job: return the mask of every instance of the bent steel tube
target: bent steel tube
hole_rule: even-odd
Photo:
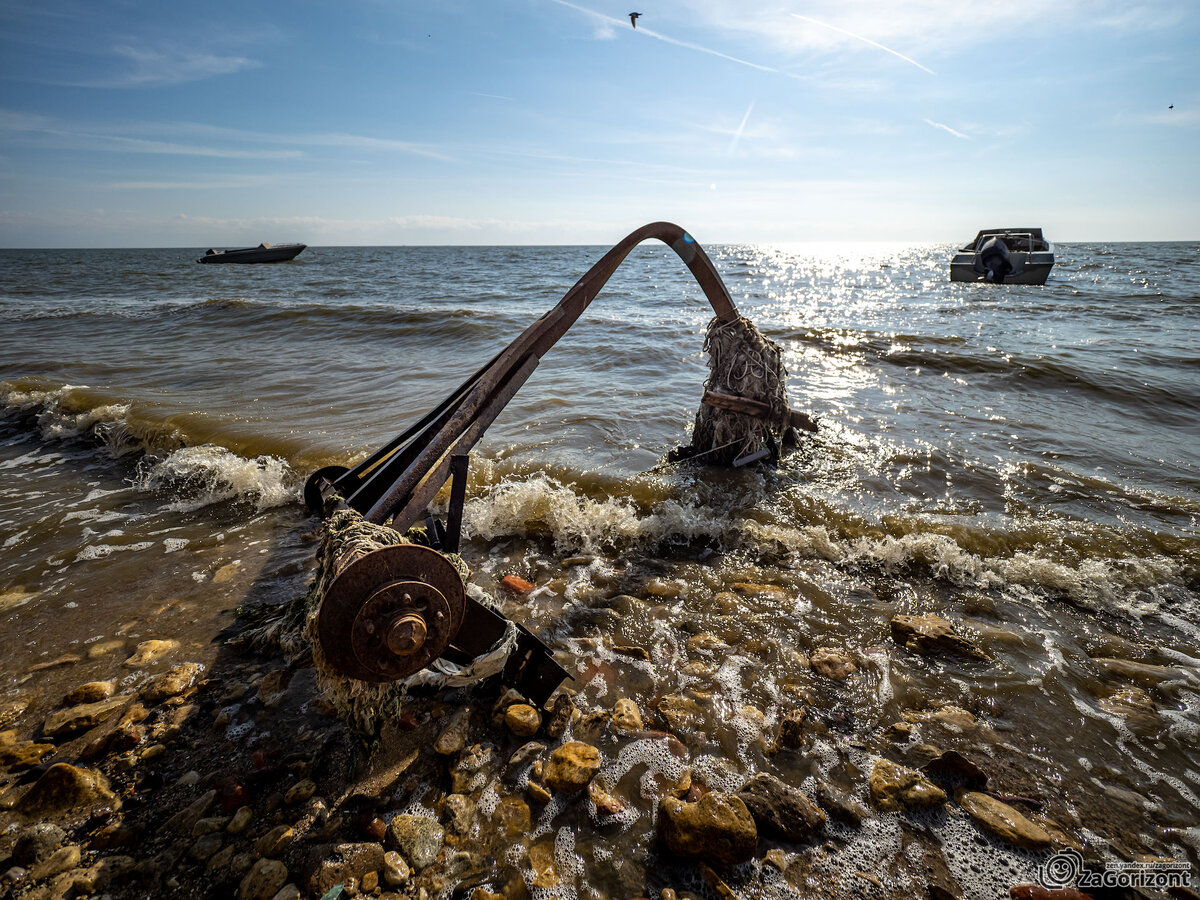
[[[682,227],[668,222],[654,222],[635,230],[614,246],[550,309],[421,421],[349,471],[326,477],[327,483],[351,506],[373,523],[391,521],[401,532],[420,519],[430,498],[430,473],[446,471],[446,459],[469,451],[545,354],[571,327],[636,245],[654,238],[670,246],[693,275],[720,320],[732,323],[739,316],[726,288],[707,254]]]

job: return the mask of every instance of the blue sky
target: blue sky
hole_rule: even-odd
[[[1200,3],[1091,0],[862,0],[620,0],[489,0],[482,2],[339,0],[206,4],[5,0],[0,7],[0,246],[230,246],[268,240],[325,244],[608,244],[649,220],[677,220],[705,243],[834,240],[961,241],[988,225],[1041,225],[1053,241],[1200,239]]]

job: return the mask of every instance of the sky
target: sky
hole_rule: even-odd
[[[1187,0],[596,0],[302,0],[196,4],[102,0],[1,0],[0,5],[0,247],[205,247],[295,241],[316,245],[497,244],[611,244],[647,221],[675,220],[704,243],[843,241],[966,241],[984,226],[1041,226],[1051,241],[1197,240],[1200,225],[1200,1]]]

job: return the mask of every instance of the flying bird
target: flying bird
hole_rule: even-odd
[[[636,19],[642,15],[640,12],[630,12],[629,15],[631,21],[631,25],[636,29]]]
[[[1172,104],[1167,108],[1172,109],[1174,109],[1173,104]]]

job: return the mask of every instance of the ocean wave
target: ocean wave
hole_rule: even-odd
[[[262,456],[249,460],[215,444],[194,447],[186,447],[163,456],[147,456],[139,460],[135,477],[130,481],[135,488],[161,495],[171,495],[179,498],[167,503],[166,508],[173,511],[188,512],[210,505],[228,502],[251,503],[260,511],[299,500],[297,484],[287,463],[276,457]]]
[[[780,553],[795,560],[822,560],[843,568],[884,576],[921,575],[960,589],[1022,589],[1092,607],[1119,608],[1142,615],[1161,606],[1155,597],[1167,597],[1195,577],[1184,560],[1162,555],[1141,555],[1098,544],[1090,554],[1054,542],[1055,527],[988,534],[965,528],[961,534],[945,534],[935,522],[924,528],[915,519],[895,524],[892,530],[842,515],[826,524],[764,522],[752,516],[707,505],[696,497],[662,497],[647,503],[618,495],[592,497],[577,484],[543,474],[506,477],[486,485],[466,502],[465,521],[470,536],[491,541],[511,536],[549,540],[557,553],[588,552],[653,554],[665,545],[685,545],[699,541],[720,545],[725,551],[755,555]]]
[[[299,480],[285,459],[265,454],[249,458],[213,442],[190,444],[187,433],[165,421],[142,415],[131,415],[132,400],[115,400],[85,386],[65,385],[53,387],[3,381],[0,385],[0,418],[26,423],[46,443],[81,441],[100,447],[111,458],[137,457],[134,472],[129,481],[134,488],[159,495],[174,495],[166,507],[173,511],[192,511],[209,505],[230,502],[249,503],[259,511],[299,500]]]

